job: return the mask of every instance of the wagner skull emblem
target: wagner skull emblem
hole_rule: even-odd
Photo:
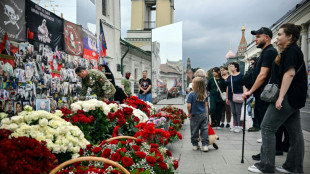
[[[8,16],[9,17],[9,21],[4,21],[5,26],[6,25],[10,23],[13,25],[16,25],[17,29],[19,29],[19,27],[17,23],[18,19],[19,21],[19,16],[15,14],[15,10],[10,6],[9,5],[5,5],[4,8],[4,14]]]

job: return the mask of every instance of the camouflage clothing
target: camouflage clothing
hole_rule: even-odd
[[[88,87],[90,87],[91,88],[93,93],[97,95],[97,99],[99,100],[103,100],[105,98],[110,98],[114,95],[116,91],[114,86],[113,85],[106,77],[101,71],[93,69],[94,70],[88,70],[88,75],[83,79],[82,80],[82,90],[80,94],[81,97],[80,98],[81,100],[85,100]]]

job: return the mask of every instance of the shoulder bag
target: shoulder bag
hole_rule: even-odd
[[[242,94],[235,94],[233,90],[233,86],[232,75],[231,76],[231,85],[233,96],[232,95],[233,101],[233,102],[238,103],[243,103],[244,99],[243,100]]]
[[[264,102],[268,102],[275,103],[277,101],[279,94],[280,91],[278,85],[273,83],[272,84],[270,83],[271,77],[270,78],[267,85],[264,88],[260,96],[261,100],[266,101]],[[299,72],[304,64],[304,60],[301,66],[300,66],[295,75]]]
[[[219,87],[215,78],[214,76],[214,81],[216,85],[218,90],[219,90],[220,94],[221,97],[223,101],[226,101],[227,97],[227,96],[226,92],[222,92]]]

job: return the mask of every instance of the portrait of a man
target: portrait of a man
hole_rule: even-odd
[[[50,112],[50,100],[48,99],[37,99],[36,102],[36,108],[37,112],[39,110],[43,110],[49,112]]]

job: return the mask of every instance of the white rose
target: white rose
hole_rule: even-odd
[[[9,115],[3,112],[1,113],[0,114],[0,119],[1,119],[5,118]]]
[[[56,110],[54,115],[61,117],[63,116],[63,115],[62,111],[58,110]]]
[[[46,118],[44,118],[39,121],[39,125],[43,127],[47,126],[49,122],[48,121]]]
[[[12,130],[13,131],[19,127],[17,124],[13,123],[9,125],[9,130]]]
[[[78,153],[80,151],[80,147],[78,146],[74,147],[72,147],[72,152],[74,153]]]
[[[65,145],[61,145],[60,147],[60,151],[64,153],[67,151],[67,146]]]
[[[77,153],[72,155],[72,159],[75,159],[79,157],[80,155]]]
[[[12,121],[8,118],[5,118],[1,120],[1,124],[10,124],[11,122]]]
[[[61,147],[58,145],[54,145],[53,150],[51,150],[55,153],[60,153]]]

